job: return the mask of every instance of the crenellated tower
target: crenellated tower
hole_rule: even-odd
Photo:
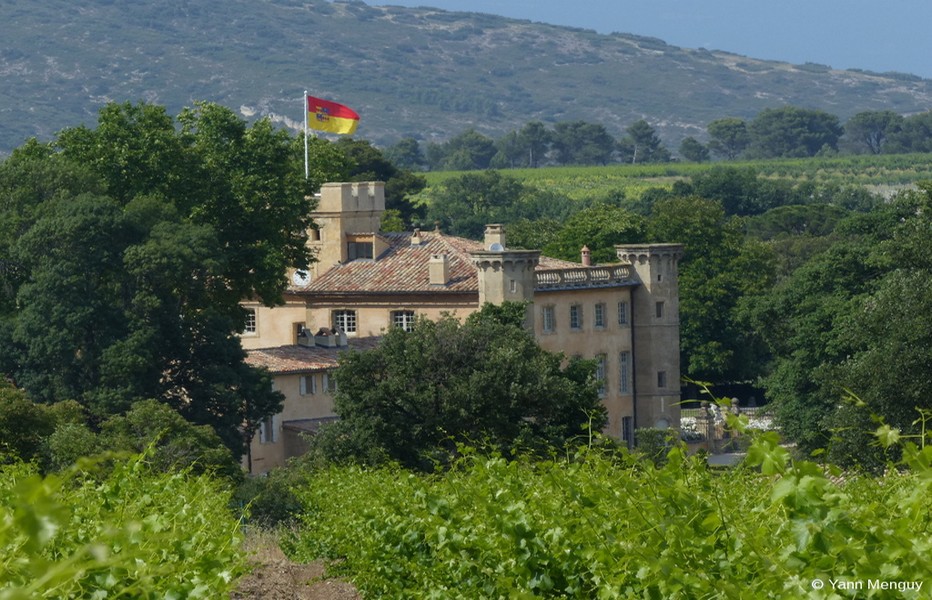
[[[379,234],[381,218],[385,210],[384,182],[361,182],[357,183],[326,183],[321,186],[317,209],[311,214],[318,228],[309,232],[309,247],[317,251],[317,262],[311,266],[315,276],[339,264],[359,258],[376,258],[385,244],[380,244]]]
[[[621,262],[631,264],[633,274],[640,284],[632,290],[631,322],[633,338],[635,406],[635,428],[658,427],[679,427],[680,415],[680,358],[678,264],[684,248],[679,244],[641,244],[616,246],[617,255]]]
[[[487,303],[500,304],[506,301],[532,301],[534,296],[535,282],[535,269],[540,261],[540,250],[510,250],[506,248],[504,227],[498,224],[486,225],[484,240],[484,250],[470,252],[472,259],[478,270],[479,306]],[[531,310],[528,306],[528,317],[530,320]]]

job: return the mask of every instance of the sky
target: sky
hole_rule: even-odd
[[[932,78],[932,0],[536,0],[366,0],[372,5],[429,6],[445,10],[489,13],[509,17],[589,29],[602,33],[618,32],[655,37],[675,46],[727,51],[759,59],[783,61],[797,64],[812,62],[842,69],[855,68],[881,72],[896,71]]]

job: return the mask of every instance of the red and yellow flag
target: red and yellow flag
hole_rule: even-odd
[[[351,134],[355,131],[359,121],[359,115],[347,106],[307,95],[308,126],[313,129],[339,134]]]

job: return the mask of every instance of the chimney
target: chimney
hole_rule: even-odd
[[[420,235],[420,229],[415,228],[412,235],[411,240],[411,246],[418,246],[422,243],[422,239]]]
[[[449,257],[445,254],[432,254],[429,260],[429,283],[432,285],[441,285],[446,286],[449,282],[450,276]]]
[[[581,261],[584,266],[591,266],[591,257],[590,250],[587,245],[584,245],[581,250]]]
[[[337,347],[339,344],[338,331],[335,329],[321,328],[314,337],[315,345],[321,347]]]
[[[504,227],[500,224],[488,224],[485,229],[484,240],[485,249],[489,251],[502,251],[506,248],[505,239],[505,232]]]

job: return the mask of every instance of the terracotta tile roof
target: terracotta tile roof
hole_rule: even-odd
[[[414,293],[423,292],[436,293],[453,292],[478,293],[478,280],[476,270],[469,252],[484,250],[482,242],[446,235],[436,232],[420,232],[421,244],[411,245],[412,232],[380,234],[390,243],[389,248],[374,260],[355,260],[333,267],[306,286],[289,288],[294,292],[369,293]],[[446,286],[430,285],[429,280],[429,258],[435,254],[445,254],[449,257],[450,279]],[[538,269],[579,268],[580,264],[542,256]]]
[[[318,346],[310,347],[299,345],[293,345],[251,350],[247,351],[247,364],[268,369],[271,373],[277,375],[321,371],[335,368],[338,364],[339,353],[349,350],[365,350],[373,348],[379,343],[380,337],[365,337],[363,338],[349,338],[347,347],[326,348]]]

